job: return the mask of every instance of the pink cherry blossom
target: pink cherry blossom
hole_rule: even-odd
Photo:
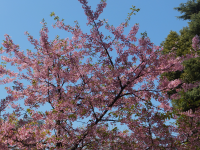
[[[127,27],[128,22],[120,24],[118,27],[111,26],[106,22],[97,20],[107,4],[104,0],[98,5],[94,13],[86,0],[79,0],[83,8],[88,20],[87,25],[94,25],[89,34],[84,32],[76,25],[72,27],[59,20],[53,26],[65,30],[73,35],[71,39],[57,39],[49,42],[48,35],[49,30],[43,21],[43,28],[40,32],[40,40],[34,39],[28,32],[24,32],[28,37],[29,42],[34,46],[38,53],[28,51],[26,56],[23,51],[19,51],[19,45],[15,45],[10,36],[6,34],[4,43],[1,44],[6,48],[0,52],[8,54],[14,53],[14,57],[10,57],[3,56],[2,60],[9,63],[18,65],[19,72],[26,70],[26,74],[22,73],[16,73],[0,66],[1,78],[7,75],[10,77],[0,80],[0,84],[4,84],[12,82],[16,85],[12,90],[9,86],[6,89],[9,95],[1,101],[0,109],[2,113],[10,105],[14,109],[13,113],[6,113],[2,115],[5,118],[0,120],[0,149],[10,149],[15,146],[21,149],[102,149],[193,149],[200,144],[198,138],[199,124],[198,126],[200,110],[191,111],[184,113],[179,112],[174,108],[170,107],[170,102],[167,94],[160,94],[163,92],[170,91],[182,83],[182,88],[185,92],[190,89],[199,86],[199,82],[192,84],[187,84],[178,79],[170,81],[165,77],[159,80],[159,84],[157,87],[154,83],[163,72],[175,71],[184,69],[182,61],[199,56],[191,54],[176,58],[174,51],[166,55],[161,55],[162,48],[153,44],[148,37],[138,39],[139,43],[137,46],[132,43],[137,41],[136,34],[139,28],[137,24],[132,27],[128,35],[124,35],[124,28]],[[128,126],[129,132],[120,130],[116,128],[109,130],[107,123],[112,123],[115,127],[117,122]],[[107,37],[102,34],[98,29],[105,24],[106,29],[115,37],[111,41],[106,42]],[[177,119],[179,114],[183,116],[179,127],[172,125],[166,125],[166,120],[173,119]],[[74,128],[72,124],[79,119],[88,118],[89,120],[84,128],[78,127]],[[36,110],[43,104],[49,104],[52,109],[43,113]],[[28,108],[26,110],[15,102],[22,99]],[[198,44],[198,36],[193,37],[193,48],[196,48]],[[112,58],[110,51],[116,51],[117,55],[116,59]],[[161,104],[156,106],[150,102],[153,98]],[[24,86],[21,79],[28,81],[30,85]],[[181,96],[177,93],[170,96],[175,99]],[[91,57],[84,63],[80,62],[87,56]],[[93,58],[98,58],[96,63],[93,62]],[[177,111],[177,115],[173,114],[173,111]],[[174,137],[173,132],[179,135]],[[136,85],[142,86],[136,89]],[[135,64],[138,59],[140,63]],[[188,140],[188,144],[183,144]],[[130,61],[127,57],[131,57]]]

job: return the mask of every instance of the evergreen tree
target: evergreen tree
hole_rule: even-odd
[[[170,32],[166,39],[161,44],[163,47],[162,55],[168,54],[168,53],[172,52],[176,52],[176,56],[174,57],[186,56],[186,54],[194,53],[194,49],[192,47],[192,40],[195,35],[196,35],[200,36],[200,0],[197,0],[197,2],[194,0],[193,1],[189,0],[186,4],[181,3],[179,7],[173,8],[185,14],[176,18],[186,20],[190,20],[190,22],[188,22],[188,27],[185,27],[179,31],[181,33],[179,34],[174,31],[170,31]],[[181,88],[182,83],[173,90],[167,92],[169,99],[172,94],[179,92],[176,89],[180,89],[179,94],[181,95],[179,99],[171,99],[172,104],[174,108],[177,108],[183,112],[185,112],[192,109],[192,113],[195,113],[195,110],[200,107],[200,86],[196,87],[186,92]],[[193,58],[183,62],[184,68],[185,69],[181,71],[171,72],[166,72],[161,75],[161,78],[166,77],[167,77],[167,79],[171,81],[176,79],[180,79],[184,81],[186,83],[193,83],[197,81],[200,81],[200,59],[198,56],[197,58]],[[176,121],[176,125],[180,128],[181,128],[181,123],[182,121],[186,122],[189,126],[193,127],[193,117],[187,117],[183,115],[179,115],[176,111],[175,113],[179,116]],[[193,132],[192,130],[192,135],[197,134],[198,130],[194,130]],[[200,57],[200,50],[197,50],[197,53]],[[187,142],[185,144],[187,147]]]
[[[196,4],[195,1],[189,1],[185,4],[181,3],[180,7],[176,7],[175,9],[176,9],[182,13],[186,13],[178,18],[186,20],[187,19],[191,20],[188,27],[185,27],[179,31],[180,35],[176,32],[174,31],[170,31],[170,33],[165,40],[161,44],[163,47],[162,55],[164,55],[170,52],[175,51],[176,53],[176,57],[183,56],[187,54],[193,53],[194,51],[191,45],[192,45],[192,38],[196,35],[200,36],[200,11],[199,13],[200,7],[200,0],[197,0]],[[166,72],[161,75],[162,79],[164,75],[165,76],[171,81],[176,79],[180,79],[184,80],[185,83],[193,83],[196,81],[200,81],[200,63],[199,58],[193,58],[189,60],[184,62],[183,63],[185,67],[184,70],[180,71],[172,72]],[[197,87],[187,92],[184,92],[182,88],[180,92],[182,98],[178,99],[172,99],[173,108],[174,107],[181,109],[179,110],[186,111],[192,109],[193,111],[200,106],[200,87]],[[172,94],[177,93],[176,90],[181,88],[180,84],[176,89],[169,91],[168,93],[169,99]],[[200,54],[199,50],[197,53]]]
[[[190,0],[186,3],[182,3],[181,2],[180,7],[175,7],[174,9],[180,12],[182,13],[180,14],[184,13],[185,14],[181,16],[177,16],[177,18],[185,20],[191,20],[191,16],[194,14],[198,14],[200,10],[200,0]]]
[[[188,22],[189,26],[189,30],[190,28],[189,32],[191,36],[193,36],[197,34],[199,37],[200,33],[200,12],[196,14],[193,14],[191,17],[191,22]]]

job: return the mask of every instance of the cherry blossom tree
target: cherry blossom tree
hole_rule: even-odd
[[[92,26],[89,35],[81,30],[77,22],[74,27],[64,24],[54,12],[50,15],[55,17],[56,23],[54,26],[69,32],[73,35],[72,39],[62,39],[56,38],[52,41],[48,41],[48,29],[45,22],[42,22],[43,27],[40,33],[40,41],[33,38],[27,31],[28,39],[35,47],[37,54],[28,50],[26,56],[23,51],[19,51],[19,45],[14,44],[9,35],[5,34],[5,41],[2,43],[5,49],[1,48],[1,54],[6,53],[10,55],[9,57],[2,56],[2,60],[9,62],[18,68],[19,72],[23,70],[27,70],[27,74],[21,73],[16,73],[0,65],[1,75],[8,75],[11,77],[1,80],[1,84],[5,84],[10,82],[14,82],[16,86],[12,89],[7,86],[8,97],[1,101],[0,112],[4,111],[10,104],[14,111],[13,113],[6,113],[2,116],[7,119],[1,119],[0,136],[1,149],[9,149],[9,147],[16,147],[20,149],[69,149],[73,150],[80,149],[156,149],[185,149],[200,145],[198,138],[198,125],[196,124],[191,127],[188,123],[182,122],[182,126],[170,125],[166,125],[166,120],[171,118],[176,119],[178,115],[194,117],[193,123],[198,122],[198,114],[192,114],[190,113],[182,114],[170,107],[170,102],[168,96],[160,93],[163,91],[170,91],[182,83],[182,88],[186,91],[199,85],[199,81],[193,84],[187,84],[180,80],[168,81],[167,78],[159,79],[160,84],[156,87],[154,83],[162,72],[182,70],[183,68],[182,62],[191,58],[198,57],[198,55],[189,55],[182,57],[174,58],[174,51],[164,56],[161,55],[162,48],[153,44],[148,37],[144,36],[138,40],[138,46],[132,43],[137,42],[136,34],[139,28],[138,24],[134,25],[127,36],[123,34],[124,30],[127,26],[131,16],[134,12],[139,10],[134,7],[125,22],[116,27],[110,25],[104,20],[98,20],[99,16],[103,11],[106,6],[106,2],[102,0],[94,13],[88,5],[86,0],[79,0],[83,8],[88,20],[87,26]],[[110,131],[108,128],[109,123],[113,124],[117,123],[126,124],[129,130],[121,131],[116,127]],[[75,128],[71,125],[76,121],[85,118],[90,118],[85,128],[79,127]],[[47,104],[51,105],[52,109],[43,113],[36,110],[41,106]],[[112,37],[103,35],[99,28],[103,26],[114,36]],[[24,105],[29,107],[26,111],[20,105],[13,103],[24,98]],[[21,81],[23,78],[31,83],[26,88]],[[117,52],[117,58],[113,59],[111,55],[112,50]],[[161,104],[156,107],[151,101],[153,98]],[[133,86],[142,82],[142,86],[136,90]],[[86,64],[80,61],[87,57]],[[22,116],[27,117],[31,119],[18,119]],[[141,63],[135,65],[138,58]],[[178,97],[179,93],[173,95],[173,97]],[[97,62],[92,62],[95,57]],[[199,44],[194,42],[195,47]],[[179,134],[175,137],[173,133]],[[15,56],[11,58],[11,53]],[[127,60],[129,56],[132,60]],[[189,143],[186,147],[185,142]]]

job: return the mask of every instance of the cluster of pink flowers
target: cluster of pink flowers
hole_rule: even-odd
[[[192,40],[192,46],[195,51],[196,51],[200,48],[199,43],[199,38],[197,34]]]

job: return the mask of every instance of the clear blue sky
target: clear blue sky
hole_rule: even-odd
[[[21,0],[16,1],[12,0],[8,0],[4,1],[1,1],[0,17],[2,21],[1,26],[0,34],[0,38],[1,44],[4,39],[4,35],[6,34],[10,35],[12,39],[15,44],[19,44],[20,50],[24,50],[29,49],[34,51],[33,47],[27,39],[27,37],[23,32],[28,31],[34,38],[39,40],[39,32],[42,27],[40,23],[43,17],[47,23],[49,30],[49,40],[54,40],[55,36],[58,35],[62,38],[72,37],[72,35],[63,30],[56,28],[55,30],[52,26],[55,22],[54,17],[50,17],[50,13],[54,11],[61,19],[64,19],[64,23],[73,26],[76,19],[79,23],[83,32],[89,33],[90,27],[86,26],[87,20],[81,5],[78,0],[59,0],[55,1],[51,0],[37,0],[33,1]],[[130,26],[125,30],[125,34],[128,35],[130,29],[135,23],[139,23],[139,31],[136,37],[139,38],[141,37],[140,33],[147,31],[147,34],[150,39],[155,45],[159,45],[167,36],[171,30],[179,32],[179,30],[188,25],[186,21],[180,20],[175,17],[182,15],[177,11],[172,8],[178,7],[180,3],[184,3],[188,0],[123,0],[107,0],[107,6],[102,14],[99,19],[108,19],[108,22],[116,27],[117,26],[126,19],[132,5],[136,6],[136,8],[140,8],[140,10],[137,14],[132,16],[130,23],[129,21]],[[3,87],[12,85],[11,83],[6,85],[1,85],[0,87],[1,93],[0,98],[3,99],[8,95]],[[96,11],[96,6],[101,0],[89,0],[89,5],[91,5],[92,9]],[[47,105],[40,110],[44,110],[49,108]],[[109,34],[105,29],[101,30],[106,34]],[[8,66],[7,64],[7,68],[13,70],[13,67]],[[19,70],[15,69],[16,73]]]

